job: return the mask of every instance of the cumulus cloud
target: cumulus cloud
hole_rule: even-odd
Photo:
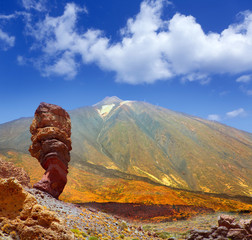
[[[221,117],[219,115],[215,114],[212,114],[208,115],[208,120],[215,121],[221,121]]]
[[[80,64],[96,63],[101,69],[114,72],[118,81],[132,84],[153,83],[158,80],[166,80],[179,75],[183,81],[198,81],[204,84],[210,81],[211,74],[241,74],[252,70],[252,13],[248,11],[243,13],[243,21],[231,25],[220,33],[205,33],[200,25],[193,16],[188,16],[178,13],[171,17],[162,15],[165,0],[146,0],[141,3],[140,12],[133,18],[128,19],[126,26],[121,29],[121,40],[117,42],[111,42],[101,30],[88,29],[85,33],[78,30],[78,14],[84,11],[73,3],[66,5],[63,15],[58,17],[51,17],[47,15],[45,19],[34,26],[30,26],[29,32],[38,41],[36,46],[41,48],[44,55],[43,62],[40,66],[45,75],[55,74],[72,78],[77,74]],[[23,0],[23,3],[30,2],[30,6],[34,6],[35,0]],[[59,71],[63,65],[66,71]],[[83,61],[79,62],[79,55]]]
[[[227,114],[225,115],[229,118],[234,118],[240,116],[245,116],[246,115],[246,111],[242,108],[240,108],[235,110],[225,113]]]
[[[15,37],[13,36],[11,36],[4,32],[0,29],[0,48],[3,48],[1,49],[6,50],[14,46],[15,42]]]
[[[33,50],[42,49],[43,55],[41,58],[35,61],[35,65],[39,68],[44,76],[48,76],[53,75],[63,76],[67,79],[73,79],[77,73],[78,63],[75,59],[77,55],[81,55],[87,53],[87,48],[91,46],[92,42],[92,38],[97,39],[98,32],[92,31],[86,33],[82,35],[78,35],[75,28],[77,17],[77,13],[86,10],[76,6],[75,4],[67,4],[63,15],[59,17],[54,18],[54,17],[47,16],[43,21],[39,22],[34,26],[28,22],[27,29],[27,34],[32,36],[36,39],[36,43],[32,47]]]
[[[77,73],[77,64],[74,60],[73,56],[70,55],[73,55],[69,52],[65,52],[62,57],[58,59],[58,60],[55,64],[51,66],[46,66],[48,67],[44,69],[44,75],[47,76],[52,74],[57,75],[64,75],[65,77],[65,79],[71,79],[75,77]]]

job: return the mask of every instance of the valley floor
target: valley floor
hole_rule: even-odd
[[[177,239],[184,239],[189,235],[190,231],[194,229],[201,230],[208,230],[212,227],[217,225],[217,221],[219,216],[223,214],[228,215],[232,215],[236,220],[245,219],[251,219],[252,215],[250,214],[235,214],[231,213],[215,212],[217,213],[209,214],[202,214],[191,218],[186,220],[181,220],[177,221],[169,222],[154,224],[151,223],[142,225],[144,230],[154,231],[161,232],[168,232],[174,237]]]
[[[174,237],[177,239],[185,239],[186,237],[192,229],[200,229],[205,230],[217,225],[217,219],[221,212],[195,216],[187,220],[180,220],[171,222],[153,223],[131,221],[104,212],[99,210],[93,206],[80,206],[60,201],[53,198],[47,194],[34,189],[25,189],[34,195],[39,203],[45,206],[49,209],[58,213],[61,218],[65,219],[66,224],[74,234],[76,239],[110,240],[123,239],[130,240],[137,239],[141,240],[148,239],[168,239]],[[243,215],[233,214],[237,220],[241,218],[245,219],[251,218],[251,215]]]

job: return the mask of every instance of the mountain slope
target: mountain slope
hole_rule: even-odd
[[[251,196],[252,190],[252,134],[248,133],[214,122],[172,111],[143,102],[131,101],[123,101],[115,97],[110,97],[92,106],[77,109],[70,112],[72,124],[72,135],[73,149],[71,153],[69,180],[70,191],[74,192],[81,197],[85,191],[93,194],[93,201],[97,195],[97,188],[106,188],[105,184],[115,180],[125,182],[130,181],[136,181],[157,186],[166,186],[197,191]],[[31,161],[27,154],[24,160],[24,153],[28,154],[28,147],[30,143],[29,126],[33,118],[26,118],[0,125],[0,156],[23,166],[25,161]],[[33,160],[32,168],[37,174],[36,160]],[[95,182],[89,190],[86,182],[90,181]],[[28,169],[33,178],[35,182],[36,176]]]
[[[9,122],[4,124],[0,124],[0,150],[14,149],[18,151],[26,153],[31,143],[30,138],[31,137],[29,129],[30,129],[30,125],[32,121],[32,118],[20,118],[20,119]]]

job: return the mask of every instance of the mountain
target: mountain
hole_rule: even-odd
[[[214,121],[210,121],[170,110],[144,102],[134,101],[124,101],[116,97],[108,97],[94,105],[69,111],[72,123],[72,149],[68,183],[63,198],[74,201],[146,201],[142,199],[149,199],[148,201],[162,202],[167,197],[178,195],[178,189],[196,192],[250,196],[252,192],[252,134],[232,128]],[[43,171],[35,159],[29,156],[28,148],[31,143],[29,129],[32,118],[22,118],[17,120],[0,125],[0,157],[13,162],[19,166],[23,166],[30,176],[33,183],[41,176]],[[141,190],[147,193],[142,195]]]

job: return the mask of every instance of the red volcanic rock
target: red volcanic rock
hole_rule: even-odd
[[[236,222],[234,216],[222,215],[218,218],[218,227],[213,227],[211,230],[207,231],[193,230],[188,238],[185,238],[189,240],[202,239],[214,239],[233,240],[248,240],[252,239],[251,228],[252,224],[252,220],[241,220],[238,222]]]
[[[50,104],[42,102],[37,109],[35,113],[35,117],[32,124],[31,125],[30,130],[32,134],[38,133],[37,132],[39,128],[52,127],[56,127],[67,133],[67,134],[70,138],[71,134],[71,121],[69,115],[65,110],[58,106],[53,104]]]
[[[18,182],[24,186],[29,187],[30,185],[30,179],[28,175],[23,168],[18,167],[14,166],[14,164],[10,162],[7,162],[1,159],[0,160],[0,178],[6,178],[15,177],[18,181]]]
[[[31,125],[30,128],[32,144],[29,149],[30,152],[33,157],[37,158],[41,165],[46,171],[40,181],[34,185],[34,187],[47,192],[56,198],[61,194],[67,182],[68,164],[70,160],[71,142],[71,121],[69,115],[65,110],[60,107],[56,105],[45,103],[41,103],[35,112],[35,116]]]
[[[231,216],[227,215],[223,215],[219,216],[218,220],[218,224],[219,226],[223,226],[229,229],[231,228],[231,224],[236,220]]]
[[[237,240],[241,240],[245,239],[246,236],[249,235],[247,231],[244,229],[230,229],[227,235],[227,238]]]

